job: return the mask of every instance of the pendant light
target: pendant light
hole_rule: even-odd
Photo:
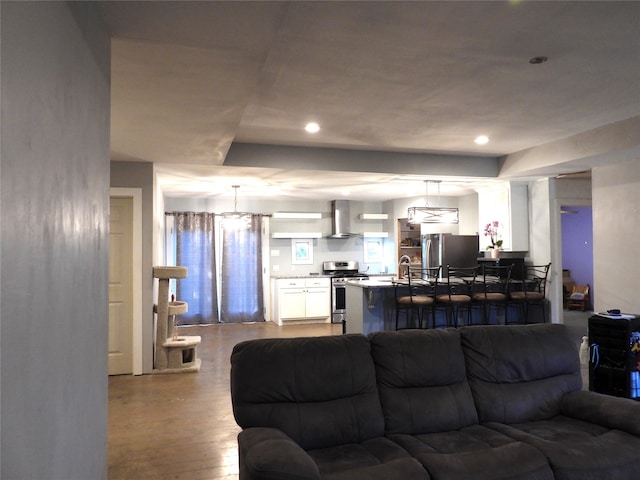
[[[245,212],[238,212],[237,207],[237,192],[240,185],[232,185],[234,192],[234,211],[222,213],[222,225],[224,229],[237,231],[249,229],[251,227],[252,219],[252,214]]]
[[[424,207],[408,207],[408,223],[415,224],[459,224],[459,212],[458,208],[452,207],[440,207],[440,181],[435,181],[438,186],[438,206],[435,207],[429,206],[428,196],[429,190],[429,180],[425,180],[425,186],[426,190]]]

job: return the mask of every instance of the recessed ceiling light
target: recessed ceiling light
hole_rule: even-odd
[[[315,122],[311,122],[307,124],[306,123],[305,130],[309,133],[316,133],[320,130],[320,126],[316,123]]]
[[[477,137],[476,137],[474,141],[476,144],[481,145],[487,144],[489,142],[489,138],[486,136],[482,135]]]

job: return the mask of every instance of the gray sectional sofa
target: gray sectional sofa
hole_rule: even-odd
[[[237,344],[231,356],[231,388],[234,416],[242,430],[238,437],[241,479],[342,479],[527,480],[628,480],[640,478],[640,402],[582,391],[577,347],[563,325],[541,324],[524,326],[479,326],[442,330],[410,330],[359,335],[306,338],[253,340]]]

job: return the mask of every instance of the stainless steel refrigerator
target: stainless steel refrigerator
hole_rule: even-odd
[[[423,268],[428,268],[443,265],[443,275],[447,265],[458,267],[473,267],[478,264],[479,246],[479,235],[458,235],[437,233],[439,234],[428,234],[422,235],[422,264]]]

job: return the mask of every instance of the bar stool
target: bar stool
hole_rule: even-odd
[[[483,324],[487,325],[491,323],[490,316],[491,308],[495,306],[496,316],[501,309],[504,313],[504,323],[508,325],[507,314],[507,303],[509,296],[509,287],[511,279],[512,265],[501,266],[484,264],[482,268],[482,282],[480,286],[480,290],[472,294],[473,305],[481,308],[482,312]],[[497,317],[495,322],[499,324]]]
[[[472,299],[471,295],[474,287],[479,267],[453,267],[448,264],[442,282],[446,287],[446,293],[437,294],[436,297],[435,309],[443,308],[445,312],[447,320],[447,326],[459,327],[458,317],[459,311],[464,308],[467,308],[467,325],[471,322]]]
[[[395,289],[396,321],[395,329],[399,330],[399,318],[401,312],[405,312],[406,318],[406,328],[410,328],[410,323],[414,324],[413,319],[414,312],[417,316],[418,320],[417,326],[420,328],[428,328],[428,317],[423,327],[423,320],[425,312],[431,315],[433,324],[435,321],[434,313],[435,293],[440,273],[440,267],[423,268],[408,268],[407,282],[396,282],[394,285]]]
[[[516,304],[518,311],[518,323],[525,324],[529,323],[530,319],[529,315],[533,308],[541,308],[543,323],[547,323],[546,314],[546,286],[548,274],[551,263],[544,265],[524,265],[522,279],[519,290],[511,291],[509,295],[509,303]],[[513,286],[517,282],[512,282]]]

